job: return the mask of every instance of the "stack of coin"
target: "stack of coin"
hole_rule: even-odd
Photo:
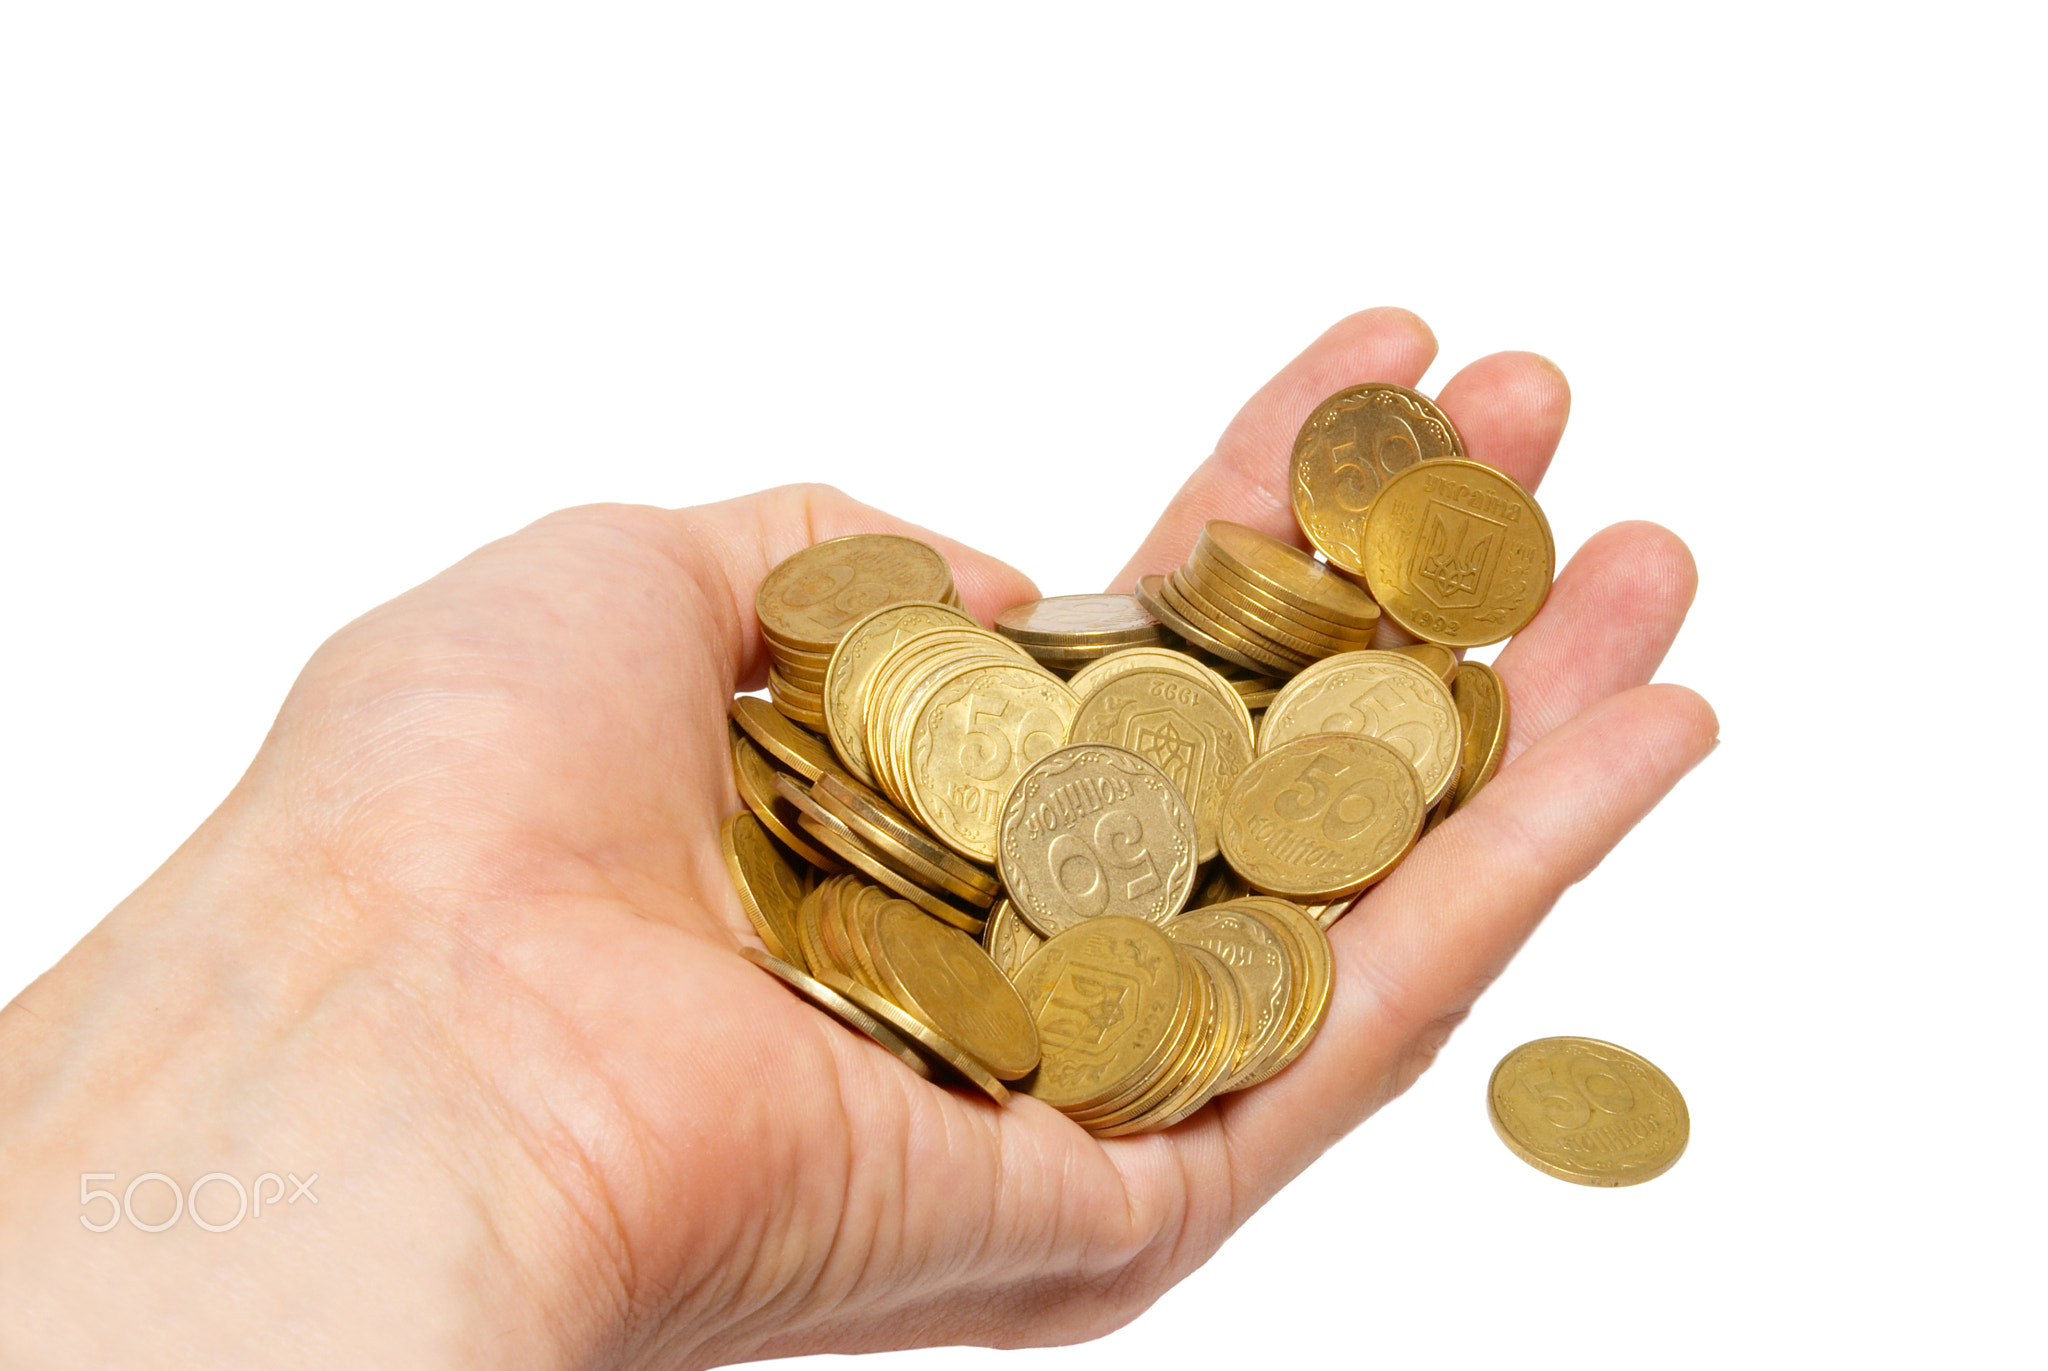
[[[1324,932],[1284,900],[1251,897],[1233,904],[1180,914],[1162,924],[1115,914],[1082,921],[1041,945],[1017,973],[1015,983],[1038,1028],[1043,1060],[1026,1088],[1098,1136],[1123,1136],[1168,1127],[1198,1110],[1217,1094],[1255,1084],[1291,1062],[1314,1036],[1327,1012],[1333,967]]]
[[[1258,711],[1266,708],[1285,683],[1283,679],[1251,670],[1239,664],[1206,654],[1182,641],[1180,649],[1193,660],[1217,673],[1233,690],[1250,711]]]
[[[1461,662],[1436,644],[1424,644],[1412,649],[1369,650],[1328,657],[1291,680],[1261,717],[1257,749],[1262,755],[1290,742],[1318,734],[1359,734],[1391,745],[1416,774],[1432,823],[1441,821],[1491,780],[1505,749],[1509,720],[1505,685],[1489,665]],[[1435,649],[1443,660],[1432,659],[1423,649]],[[1440,673],[1445,664],[1450,667],[1448,683]]]
[[[794,772],[813,782],[828,771],[843,778],[848,775],[826,740],[798,725],[766,702],[751,696],[737,696],[729,707],[729,718],[781,769]]]
[[[1040,1051],[1036,1027],[1009,981],[970,937],[929,918],[917,908],[854,876],[844,874],[822,882],[782,909],[793,942],[769,969],[825,1009],[883,1045],[924,1075],[930,1062],[984,1091],[1000,1104],[1008,1097],[1003,1081],[1028,1076],[1038,1065]]]
[[[949,564],[937,550],[917,540],[896,535],[862,534],[830,540],[800,551],[777,565],[764,579],[756,595],[757,618],[770,652],[769,689],[776,708],[814,730],[825,730],[824,691],[831,654],[846,629],[877,607],[901,601],[959,602]]]
[[[1165,646],[1172,640],[1162,625],[1134,596],[1115,594],[1082,594],[1043,598],[1011,606],[996,615],[993,629],[1016,643],[1041,664],[1059,673],[1070,672],[1113,653],[1136,648]]]
[[[1505,684],[1490,665],[1473,662],[1459,662],[1449,683],[1459,717],[1462,750],[1458,778],[1451,793],[1433,810],[1429,824],[1433,827],[1465,804],[1494,777],[1504,756],[1511,722]]]
[[[778,783],[784,772],[744,733],[734,729],[730,737],[734,785],[742,801],[766,831],[808,865],[828,873],[843,870],[841,862],[802,832],[801,811],[781,793]]]
[[[720,833],[723,854],[744,911],[769,953],[786,961],[799,958],[794,913],[816,882],[814,874],[806,863],[792,862],[769,836],[755,814],[744,809],[727,820]]]
[[[1296,547],[1239,524],[1215,520],[1205,525],[1187,564],[1168,575],[1141,578],[1136,592],[1143,605],[1181,636],[1208,653],[1269,676],[1290,677],[1325,656],[1370,646],[1380,611],[1366,591]]]
[[[1317,734],[1358,734],[1390,744],[1419,779],[1425,807],[1438,803],[1455,784],[1461,759],[1461,727],[1452,694],[1436,673],[1406,653],[1367,650],[1330,656],[1293,679],[1263,714],[1258,741],[1262,756],[1287,742]]]
[[[860,750],[878,789],[945,846],[978,865],[994,865],[997,818],[1012,786],[1033,762],[1065,743],[1077,702],[1069,687],[1004,637],[970,625],[934,628],[901,639],[873,664],[859,695],[843,703],[833,695],[832,735],[861,737]]]
[[[866,746],[867,701],[877,670],[900,646],[941,629],[981,630],[979,624],[953,605],[930,601],[902,601],[872,611],[848,627],[835,647],[827,670],[825,690],[825,732],[848,772],[867,785],[876,783]]]
[[[999,893],[996,880],[938,844],[884,798],[853,780],[827,775],[808,785],[800,777],[785,773],[775,777],[779,796],[795,807],[801,834],[838,859],[938,920],[975,935],[982,933],[988,907]]]

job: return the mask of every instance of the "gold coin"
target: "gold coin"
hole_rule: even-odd
[[[825,773],[844,774],[843,768],[824,740],[796,725],[769,703],[753,696],[736,696],[729,706],[729,715],[756,745],[769,755],[776,763],[813,781]]]
[[[1199,546],[1196,555],[1179,574],[1183,586],[1193,585],[1205,599],[1238,620],[1264,628],[1269,626],[1292,638],[1314,646],[1317,655],[1371,646],[1373,631],[1342,627],[1312,617],[1279,601],[1218,567],[1216,563],[1204,557]]]
[[[903,668],[886,671],[868,706],[871,754],[876,760],[877,779],[892,797],[930,831],[933,821],[919,809],[908,779],[913,739],[923,709],[950,681],[976,668],[1028,662],[1021,649],[989,633],[980,642],[950,629],[930,636],[934,646],[922,641],[911,644],[901,656],[907,660]],[[1033,663],[1025,674],[1032,681],[1057,679]]]
[[[1316,651],[1300,649],[1283,642],[1278,636],[1264,631],[1266,625],[1218,606],[1189,592],[1188,579],[1184,571],[1176,571],[1165,578],[1160,588],[1160,596],[1164,604],[1180,616],[1183,622],[1193,624],[1216,639],[1230,644],[1251,660],[1268,660],[1269,669],[1296,672],[1316,659]]]
[[[867,693],[878,668],[902,643],[944,627],[980,627],[963,612],[936,601],[912,601],[883,606],[849,626],[831,655],[822,690],[829,738],[849,771],[865,782],[873,783],[865,742],[865,709]]]
[[[1290,487],[1297,520],[1310,541],[1334,564],[1356,574],[1366,570],[1365,523],[1377,498],[1394,478],[1424,460],[1463,457],[1466,449],[1450,420],[1430,399],[1408,388],[1388,383],[1371,383],[1342,390],[1317,406],[1298,432],[1290,464]]]
[[[1373,737],[1392,747],[1415,768],[1427,808],[1451,791],[1462,755],[1458,713],[1452,695],[1428,668],[1408,657],[1386,651],[1361,651],[1328,658],[1294,678],[1265,712],[1257,744],[1262,754],[1298,738],[1319,734],[1356,734]]]
[[[1247,1021],[1243,984],[1217,956],[1200,946],[1184,948],[1212,986],[1215,1008],[1207,1022],[1208,1040],[1205,1051],[1197,1057],[1182,1084],[1168,1098],[1131,1125],[1128,1132],[1155,1131],[1173,1127],[1205,1106],[1226,1085],[1236,1062],[1240,1059]],[[1105,1129],[1097,1136],[1115,1136],[1119,1133]]]
[[[1317,924],[1319,928],[1326,932],[1346,913],[1355,905],[1354,897],[1345,897],[1331,902],[1320,904],[1311,903],[1301,905],[1304,914]]]
[[[791,685],[807,693],[822,695],[826,672],[829,666],[829,656],[800,655],[784,650],[777,650],[774,654],[773,668]]]
[[[947,1037],[999,1078],[1012,1081],[1027,1074],[1038,1065],[1040,1051],[1036,1028],[1012,985],[977,943],[959,930],[937,923],[899,901],[883,907],[874,921],[873,959],[891,1000]]]
[[[1180,965],[1181,996],[1162,1048],[1143,1071],[1128,1078],[1114,1091],[1086,1106],[1065,1110],[1068,1118],[1092,1131],[1125,1123],[1158,1106],[1184,1079],[1200,1056],[1211,1044],[1209,1025],[1216,1012],[1216,989],[1187,947],[1168,941]]]
[[[1592,1186],[1623,1186],[1650,1180],[1672,1168],[1689,1140],[1689,1114],[1682,1095],[1665,1073],[1639,1055],[1610,1043],[1583,1037],[1551,1037],[1524,1044],[1506,1055],[1492,1073],[1488,1089],[1488,1112],[1494,1128],[1508,1148],[1532,1166],[1556,1178]]]
[[[982,946],[998,968],[1008,978],[1014,982],[1021,969],[1043,944],[1045,940],[1027,925],[1017,913],[1015,903],[1005,897],[999,899],[992,908],[982,936]]]
[[[781,775],[745,736],[736,735],[731,739],[735,786],[741,798],[773,837],[811,865],[828,872],[843,871],[842,864],[799,833],[795,808],[778,790],[776,779]]]
[[[1249,587],[1296,610],[1314,620],[1327,622],[1337,629],[1369,634],[1377,628],[1379,609],[1362,587],[1293,545],[1240,524],[1216,519],[1205,524],[1195,547],[1195,559],[1213,563]]]
[[[793,866],[752,811],[742,811],[731,816],[721,828],[721,845],[728,871],[733,880],[744,912],[769,952],[785,962],[805,964],[796,930],[796,911],[810,890],[810,873]]]
[[[843,975],[826,971],[820,978],[825,985],[881,1021],[982,1092],[999,1105],[1007,1103],[1009,1092],[1002,1082],[971,1056],[944,1035],[875,991]]]
[[[1423,642],[1415,644],[1393,647],[1385,650],[1414,659],[1438,676],[1447,686],[1451,684],[1454,676],[1461,662],[1453,651],[1437,643]]]
[[[1179,670],[1190,664],[1227,689],[1243,712],[1242,717],[1248,727],[1250,723],[1249,708],[1244,706],[1244,684],[1256,679],[1240,675],[1235,679],[1187,653],[1170,648],[1149,647],[1120,650],[1085,666],[1069,679],[1068,686],[1080,701],[1106,684],[1129,672],[1148,669]],[[1226,663],[1231,671],[1242,672],[1242,668]]]
[[[1246,689],[1241,686],[1236,687],[1241,698],[1249,710],[1257,714],[1262,714],[1270,705],[1284,686],[1284,682],[1271,681],[1258,684],[1255,689]],[[1257,718],[1254,718],[1254,732],[1256,737]]]
[[[977,626],[935,628],[903,642],[876,669],[861,703],[861,724],[867,757],[876,784],[907,810],[915,810],[908,798],[902,764],[910,743],[905,733],[924,698],[950,675],[977,663],[1028,662],[1030,658],[1014,643]],[[1043,669],[1033,664],[1031,670],[1043,674]]]
[[[814,974],[830,965],[829,955],[821,940],[822,906],[837,899],[840,888],[856,879],[847,875],[828,877],[816,885],[799,904],[795,924],[801,958],[786,959]]]
[[[829,665],[832,649],[819,649],[796,647],[781,643],[772,643],[772,654],[777,666],[794,677],[801,677],[805,679],[820,678]]]
[[[811,789],[811,798],[921,884],[984,909],[996,899],[1000,887],[994,877],[941,846],[881,796],[854,781],[822,776]]]
[[[1262,1054],[1287,1032],[1295,1011],[1295,995],[1292,970],[1294,955],[1284,936],[1255,915],[1228,907],[1184,911],[1164,926],[1168,936],[1176,942],[1200,947],[1214,955],[1238,981],[1246,1011],[1246,1024],[1229,1077],[1218,1088],[1218,1093],[1236,1088],[1236,1076],[1259,1062]]]
[[[1357,892],[1385,876],[1405,856],[1417,837],[1427,808],[1415,770],[1397,750],[1376,739],[1360,735],[1323,734],[1290,741],[1260,756],[1239,778],[1225,802],[1221,832],[1221,852],[1257,891],[1322,902]]]
[[[815,544],[779,562],[762,581],[756,595],[757,618],[772,647],[777,642],[801,650],[828,651],[852,623],[881,606],[900,601],[947,601],[954,597],[951,568],[939,551],[915,539],[890,534],[859,534]]]
[[[833,968],[872,990],[885,995],[887,991],[874,950],[874,930],[879,913],[888,906],[911,906],[876,886],[863,882],[842,892],[834,906],[827,906],[822,925],[826,944],[838,957]]]
[[[1028,768],[1064,744],[1078,703],[1067,686],[1035,665],[979,665],[944,677],[905,720],[904,797],[934,835],[968,859],[988,866],[995,863],[997,830],[1009,793]]]
[[[774,707],[799,724],[815,732],[823,732],[826,726],[823,715],[813,703],[817,697],[805,695],[792,687],[771,667],[768,676],[771,703]]]
[[[1257,697],[1275,691],[1285,683],[1283,678],[1273,675],[1270,668],[1261,668],[1256,672],[1239,664],[1204,652],[1185,641],[1176,640],[1162,649],[1178,652],[1214,672],[1227,683],[1249,710],[1255,710],[1262,707]]]
[[[850,879],[812,907],[811,941],[806,950],[818,953],[812,963],[812,972],[819,977],[832,970],[859,980],[864,973],[852,945],[849,915],[873,887],[858,879]]]
[[[1114,914],[1162,924],[1181,909],[1192,886],[1197,861],[1195,816],[1178,788],[1156,765],[1132,751],[1108,744],[1082,743],[1059,748],[1034,764],[1013,787],[1000,818],[997,851],[1003,886],[1025,920],[1042,935],[1052,937],[1086,920]]]
[[[921,1077],[931,1079],[932,1073],[924,1058],[899,1035],[860,1007],[797,967],[750,947],[742,947],[739,952],[745,959],[779,979],[809,1002],[876,1042]]]
[[[1234,598],[1185,568],[1169,577],[1163,592],[1170,603],[1184,603],[1215,624],[1234,629],[1263,646],[1309,661],[1340,652],[1369,646],[1369,639],[1359,635],[1341,639],[1270,611],[1244,597]]]
[[[1283,656],[1271,647],[1251,642],[1240,631],[1217,624],[1173,597],[1169,578],[1154,575],[1140,578],[1135,588],[1138,598],[1179,635],[1201,650],[1259,674],[1291,676],[1306,664],[1305,660],[1291,655]]]
[[[1020,643],[1019,645],[1032,660],[1053,673],[1066,676],[1108,656],[1128,649],[1126,645],[1112,643],[1094,647],[1067,650],[1050,648],[1042,645]]]
[[[995,616],[994,630],[1022,644],[1069,648],[1107,645],[1126,646],[1159,642],[1163,625],[1132,596],[1120,594],[1079,594],[1043,598],[1010,606]]]
[[[1059,648],[1044,644],[1019,642],[1018,646],[1033,660],[1055,672],[1070,673],[1114,653],[1128,650],[1133,644],[1113,642],[1072,648]],[[1135,646],[1153,646],[1150,641],[1142,641]],[[1158,641],[1162,645],[1166,639],[1162,636]]]
[[[875,887],[864,885],[840,899],[837,912],[837,928],[828,933],[827,943],[843,946],[850,953],[851,961],[847,969],[854,980],[880,993],[887,994],[887,986],[875,951],[876,927],[881,911],[892,906],[913,909],[907,902],[891,897]]]
[[[1218,1019],[1225,1011],[1226,976],[1213,975],[1214,967],[1193,947],[1175,944],[1175,950],[1182,963],[1183,1013],[1186,1023],[1175,1033],[1175,1045],[1137,1089],[1107,1107],[1069,1116],[1098,1137],[1146,1131],[1149,1125],[1212,1059],[1217,1047]]]
[[[864,842],[833,815],[816,804],[815,799],[805,795],[798,823],[804,834],[871,879],[940,920],[978,936],[986,921],[973,911],[961,907],[928,890],[890,865],[886,858]],[[794,801],[796,792],[785,787],[783,793]]]
[[[1182,995],[1182,961],[1174,946],[1157,927],[1140,920],[1111,916],[1086,922],[1047,942],[1024,967],[1015,983],[1039,1030],[1042,1063],[1026,1087],[1033,1096],[1066,1113],[1096,1103],[1147,1077],[1172,1045],[1168,1032],[1176,1023]]]
[[[1120,669],[1096,673],[1102,678],[1081,698],[1069,736],[1073,743],[1109,743],[1136,753],[1157,766],[1179,789],[1195,819],[1197,861],[1206,861],[1217,855],[1216,834],[1224,794],[1254,755],[1249,713],[1230,686],[1212,672],[1180,654],[1158,652],[1156,663],[1131,664],[1127,654]]]
[[[1290,677],[1296,668],[1289,666],[1276,666],[1239,653],[1235,647],[1213,638],[1200,626],[1189,623],[1165,603],[1163,596],[1166,577],[1157,574],[1140,577],[1134,591],[1146,608],[1164,621],[1178,637],[1185,640],[1190,650],[1198,650],[1210,659],[1219,659],[1235,669],[1263,676],[1278,674]]]
[[[1168,1049],[1148,1071],[1132,1080],[1124,1091],[1099,1106],[1070,1113],[1069,1118],[1094,1133],[1131,1123],[1158,1108],[1180,1086],[1214,1044],[1211,1025],[1217,1011],[1218,986],[1189,948],[1174,944],[1173,951],[1180,964],[1182,995]]]
[[[773,779],[778,798],[795,808],[798,827],[805,835],[890,890],[949,923],[979,935],[985,919],[977,908],[961,907],[932,886],[921,883],[922,864],[899,863],[893,850],[872,843],[819,801],[814,789],[789,773],[778,773]]]
[[[1529,493],[1506,475],[1480,462],[1447,460],[1418,463],[1387,482],[1365,525],[1363,574],[1387,617],[1415,636],[1451,647],[1469,648],[1501,641],[1519,630],[1537,613],[1548,594],[1554,569],[1555,547],[1546,518]]]
[[[1203,1032],[1180,1068],[1167,1079],[1165,1091],[1146,1101],[1142,1107],[1115,1120],[1094,1120],[1086,1126],[1098,1137],[1119,1137],[1166,1129],[1188,1117],[1208,1103],[1229,1073],[1243,1036],[1245,1018],[1243,996],[1238,982],[1215,956],[1199,946],[1181,946],[1180,951],[1186,959],[1194,979],[1208,992],[1210,1007],[1201,1020]]]
[[[1505,752],[1510,725],[1510,714],[1505,683],[1491,667],[1481,663],[1461,663],[1452,682],[1452,694],[1460,719],[1463,740],[1462,765],[1456,786],[1430,819],[1431,828],[1466,803],[1495,776]]]
[[[1296,905],[1283,899],[1254,896],[1238,903],[1237,909],[1259,919],[1289,942],[1292,955],[1290,965],[1296,992],[1290,1023],[1263,1051],[1233,1076],[1229,1089],[1244,1089],[1270,1078],[1295,1060],[1313,1040],[1327,1016],[1334,985],[1334,960],[1325,932]]]
[[[815,712],[822,709],[822,693],[790,677],[777,666],[770,667],[768,681],[772,694],[795,702],[807,712]]]

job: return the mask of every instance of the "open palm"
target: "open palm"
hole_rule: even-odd
[[[1684,546],[1654,525],[1624,525],[1599,534],[1566,566],[1544,610],[1498,659],[1513,700],[1513,736],[1499,777],[1331,931],[1338,973],[1329,1019],[1310,1051],[1270,1083],[1217,1101],[1168,1133],[1103,1143],[1028,1096],[1005,1108],[925,1082],[734,955],[752,937],[720,858],[718,826],[734,809],[724,705],[767,669],[751,605],[763,572],[799,547],[851,532],[912,531],[947,552],[969,611],[981,618],[1037,592],[1019,573],[814,486],[681,511],[603,506],[558,514],[492,546],[342,631],[309,664],[245,788],[335,875],[355,916],[389,929],[373,968],[391,983],[424,1145],[477,1159],[463,1174],[560,1340],[619,1365],[667,1365],[947,1342],[1046,1343],[1099,1335],[1144,1309],[1334,1140],[1407,1086],[1562,890],[1583,875],[1711,747],[1717,724],[1696,695],[1646,683],[1672,641],[1694,590]],[[1228,517],[1295,539],[1283,478],[1294,430],[1322,396],[1362,381],[1417,382],[1435,342],[1412,314],[1379,309],[1339,323],[1254,397],[1175,499],[1118,583],[1180,564],[1205,518]],[[1497,354],[1460,371],[1438,397],[1478,457],[1535,486],[1560,438],[1569,401],[1562,376],[1532,354]]]

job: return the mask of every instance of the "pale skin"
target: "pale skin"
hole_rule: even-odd
[[[1498,659],[1513,700],[1513,738],[1498,778],[1332,929],[1338,981],[1322,1035],[1292,1068],[1163,1134],[1101,1143],[1025,1096],[1006,1107],[922,1081],[736,955],[754,942],[719,854],[718,824],[739,806],[728,772],[725,702],[765,679],[752,592],[772,564],[817,539],[872,530],[923,536],[947,553],[969,610],[981,618],[1038,592],[1017,570],[821,487],[794,487],[696,509],[584,507],[545,518],[342,629],[313,656],[243,781],[165,865],[0,1016],[0,1365],[688,1367],[777,1355],[959,1343],[1034,1345],[1089,1339],[1133,1319],[1328,1146],[1409,1086],[1544,914],[1715,744],[1715,715],[1690,690],[1647,684],[1680,627],[1696,583],[1686,547],[1654,524],[1623,524],[1596,535],[1563,567],[1546,608]],[[1205,518],[1230,517],[1297,540],[1283,477],[1294,431],[1318,399],[1363,380],[1417,383],[1437,345],[1418,317],[1382,308],[1340,321],[1252,398],[1174,499],[1115,585],[1180,564]],[[1438,395],[1476,456],[1534,487],[1558,446],[1570,401],[1559,370],[1533,353],[1498,353],[1464,367]],[[158,1233],[84,1230],[79,1174],[237,1175],[319,1172],[314,1194],[216,1235],[185,1221]],[[145,1220],[170,1212],[162,1188],[134,1197]],[[201,1212],[224,1223],[234,1196],[216,1185]]]

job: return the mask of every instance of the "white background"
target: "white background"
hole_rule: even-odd
[[[231,787],[306,654],[339,624],[549,508],[599,499],[690,504],[785,480],[821,479],[1020,564],[1050,593],[1099,588],[1245,396],[1328,322],[1375,302],[1421,311],[1444,345],[1426,389],[1485,351],[1524,346],[1556,358],[1575,382],[1573,422],[1543,500],[1564,547],[1625,516],[1662,520],[1689,538],[1704,576],[1692,623],[1663,673],[1716,703],[1725,744],[1552,918],[1415,1090],[1331,1153],[1148,1316],[1097,1346],[1020,1354],[930,1350],[887,1365],[1108,1368],[1300,1362],[1429,1367],[2019,1360],[2023,1306],[2040,1296],[2040,644],[2042,96],[2020,7],[1222,7],[823,8],[355,5],[10,6],[0,18],[0,445],[7,524],[0,994],[25,985],[152,870]],[[1691,1102],[1692,1149],[1665,1179],[1618,1193],[1561,1185],[1514,1160],[1486,1126],[1482,1083],[1506,1048],[1554,1032],[1612,1038],[1666,1067]]]

